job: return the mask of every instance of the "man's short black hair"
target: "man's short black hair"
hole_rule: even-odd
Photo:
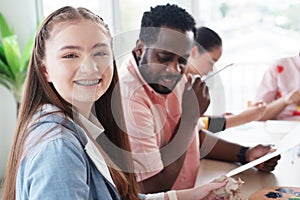
[[[158,33],[161,26],[165,26],[169,28],[177,29],[184,32],[189,31],[193,31],[195,38],[196,34],[196,29],[195,24],[196,24],[194,19],[185,9],[181,8],[174,4],[173,5],[168,4],[164,5],[159,5],[155,7],[151,7],[150,11],[144,12],[141,23],[141,29],[139,37],[141,40],[147,44],[151,44],[155,42],[157,38]]]

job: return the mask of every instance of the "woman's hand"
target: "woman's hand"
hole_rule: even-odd
[[[245,123],[258,120],[262,118],[260,117],[263,117],[266,111],[266,103],[262,101],[258,101],[260,102],[255,102],[254,104],[250,106],[245,110],[239,114],[237,115],[241,118],[244,119],[244,123]]]
[[[297,89],[291,92],[286,96],[284,98],[285,103],[288,105],[292,104],[296,104],[299,105],[300,103],[300,89]]]

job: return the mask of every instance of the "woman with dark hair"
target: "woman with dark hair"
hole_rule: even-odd
[[[205,27],[201,27],[197,29],[196,39],[195,37],[195,43],[191,51],[190,57],[188,59],[188,65],[186,73],[196,74],[202,76],[204,76],[213,71],[213,67],[222,55],[223,51],[222,46],[222,40],[220,36],[216,32],[209,28]],[[238,114],[234,115],[216,116],[210,116],[204,117],[201,119],[205,122],[205,126],[211,131],[214,132],[218,132],[228,128],[236,126],[256,120],[259,120],[264,114],[266,108],[263,102],[259,101],[252,106]]]

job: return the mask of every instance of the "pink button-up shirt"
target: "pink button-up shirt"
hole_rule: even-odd
[[[300,88],[300,56],[298,55],[293,57],[283,58],[279,60],[266,71],[264,75],[261,83],[259,88],[257,92],[256,100],[263,100],[268,103],[269,103],[283,96],[285,96],[292,91]],[[276,119],[281,120],[300,120],[300,107],[296,105],[288,105],[282,112],[277,115]]]
[[[186,79],[182,78],[175,88],[173,92],[167,95],[162,95],[155,92],[145,81],[138,70],[136,62],[132,54],[128,59],[123,62],[119,73],[121,85],[122,96],[125,113],[126,124],[129,135],[134,161],[135,172],[137,175],[137,180],[141,181],[153,176],[163,170],[164,166],[161,158],[160,149],[166,147],[170,141],[176,126],[181,116],[181,110],[182,94],[184,90]],[[200,163],[199,140],[198,129],[195,127],[193,136],[187,151],[183,166],[172,188],[173,189],[181,189],[194,187]],[[179,156],[173,159],[175,161],[182,153],[179,152]]]

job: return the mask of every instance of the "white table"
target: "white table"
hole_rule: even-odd
[[[300,187],[300,158],[297,154],[298,146],[281,154],[281,158],[278,163],[275,170],[271,173],[267,173],[258,171],[254,168],[245,171],[234,176],[234,178],[240,177],[245,183],[241,190],[241,195],[243,199],[247,199],[252,193],[263,188],[274,186],[289,186]],[[274,121],[268,121],[266,122],[253,122],[237,127],[229,129],[219,133],[219,136],[224,139],[233,142],[237,142],[244,145],[253,146],[259,143],[264,144],[272,144],[277,142],[284,137],[287,132],[291,130],[300,123],[300,122]],[[225,174],[229,171],[239,166],[238,164],[204,159],[202,158],[196,184],[199,185],[209,182],[215,178]]]

